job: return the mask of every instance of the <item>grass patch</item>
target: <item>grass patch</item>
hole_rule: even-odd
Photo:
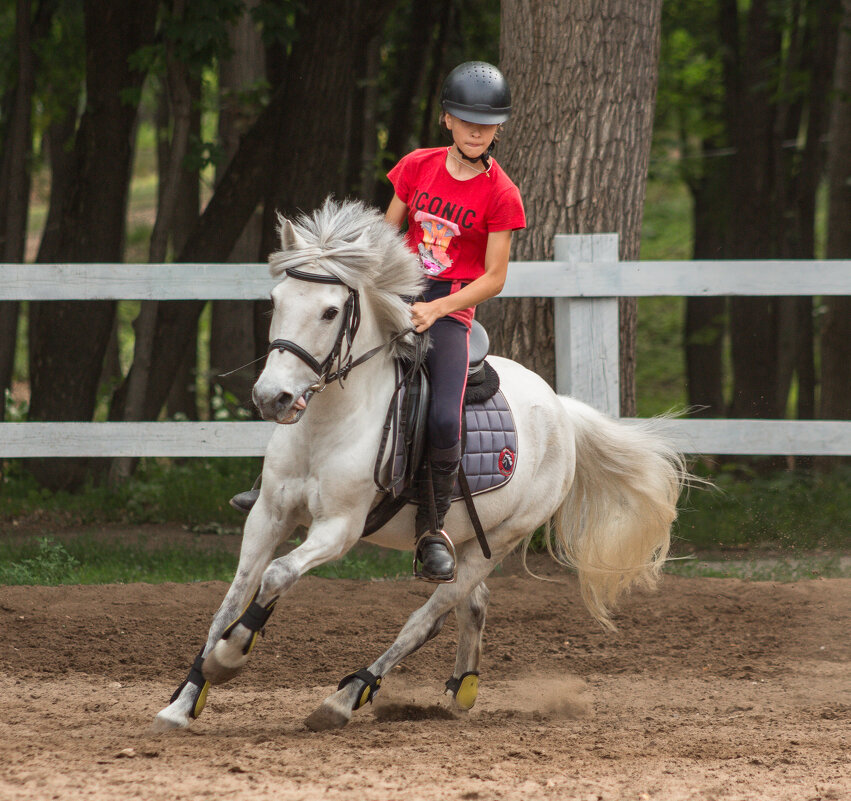
[[[693,559],[682,559],[669,561],[665,567],[665,573],[685,577],[736,578],[755,581],[790,582],[809,579],[851,577],[851,560],[836,554],[815,554],[809,553],[798,558],[787,556],[767,556],[744,559],[723,559],[719,560]]]
[[[78,537],[66,538],[61,542],[49,537],[0,542],[0,585],[37,585],[44,586],[141,582],[150,583],[208,581],[217,580],[230,582],[235,574],[238,559],[234,543],[199,534],[189,543],[150,545],[143,537],[133,542],[110,540],[85,533]],[[371,580],[405,578],[411,573],[411,555],[406,552],[388,551],[365,545],[353,549],[341,560],[323,565],[308,573],[320,577]]]
[[[412,552],[390,550],[364,544],[361,548],[357,546],[340,560],[323,565],[311,570],[309,574],[326,578],[336,578],[360,580],[397,579],[406,579],[412,576]]]
[[[827,474],[802,471],[786,472],[763,477],[743,478],[735,472],[725,472],[713,478],[717,488],[709,490],[694,490],[680,501],[681,509],[675,532],[679,545],[704,550],[723,548],[771,548],[785,550],[847,549],[851,544],[851,498],[848,491],[851,481],[851,468],[844,467]]]
[[[175,524],[187,530],[189,541],[156,548],[139,543],[69,540],[62,545],[67,555],[34,539],[13,545],[19,538],[0,538],[0,583],[81,583],[151,581],[231,580],[236,564],[236,541],[245,519],[226,504],[231,495],[250,486],[261,466],[258,459],[195,459],[178,462],[148,459],[130,481],[118,487],[92,486],[77,494],[42,490],[17,462],[9,462],[11,469],[3,476],[0,497],[0,528],[9,531],[37,527],[40,531],[85,526]],[[851,522],[851,468],[844,467],[827,474],[800,471],[752,477],[733,467],[712,478],[718,488],[710,490],[695,489],[682,498],[675,533],[675,554],[718,552],[741,559],[767,550],[795,561],[804,552],[849,551]],[[324,577],[363,579],[408,576],[411,555],[365,546],[356,548],[341,561],[322,566],[313,572]],[[714,564],[698,568],[685,562],[670,569],[683,575],[746,575],[748,567],[729,568]],[[803,575],[818,569],[821,575],[833,575],[831,562],[799,567]]]
[[[62,543],[48,537],[11,543],[0,543],[0,584],[15,585],[45,585],[123,583],[137,582],[158,583],[169,581],[182,582],[232,579],[236,565],[236,555],[223,547],[211,547],[200,540],[191,546],[183,544],[150,548],[143,542],[104,541],[90,536],[82,536]]]

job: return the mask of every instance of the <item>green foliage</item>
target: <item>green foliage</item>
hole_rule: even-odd
[[[636,349],[636,388],[638,415],[644,417],[663,413],[675,408],[683,408],[687,403],[682,338],[686,302],[681,298],[659,297],[647,297],[638,299],[638,323]],[[674,172],[657,172],[648,182],[646,203],[644,209],[640,258],[648,260],[688,260],[692,249],[691,199],[684,183]]]
[[[231,392],[225,389],[218,383],[214,385],[212,395],[210,399],[210,404],[212,415],[212,419],[219,421],[227,421],[246,420],[251,419],[251,412],[241,404],[240,399]]]
[[[75,0],[60,0],[52,16],[49,30],[46,38],[33,41],[33,49],[38,65],[36,73],[36,99],[34,121],[34,130],[36,142],[52,122],[64,119],[66,114],[76,114],[85,80],[85,45],[83,4]]]
[[[3,419],[8,422],[22,422],[26,421],[28,410],[28,403],[25,401],[15,401],[10,390],[7,388],[4,392],[4,406],[5,416]]]
[[[193,0],[186,4],[183,17],[178,19],[167,12],[163,18],[162,28],[165,39],[174,43],[176,60],[188,65],[195,74],[200,74],[200,70],[215,59],[228,58],[232,52],[229,39],[229,24],[236,22],[244,12],[245,6],[243,0]]]
[[[688,497],[681,500],[681,512],[675,529],[679,547],[703,549],[734,548],[770,548],[788,550],[805,549],[848,548],[851,543],[851,500],[847,487],[851,486],[851,469],[844,467],[825,474],[798,470],[766,476],[748,477],[740,466],[730,465],[713,477],[717,490],[692,490]]]
[[[33,541],[15,545],[13,537],[0,541],[0,583],[95,583],[109,581],[154,581],[231,580],[237,562],[234,538],[240,532],[245,518],[227,505],[229,496],[250,486],[259,469],[258,460],[246,459],[192,460],[176,464],[148,460],[129,483],[115,488],[89,487],[82,494],[53,493],[39,488],[19,467],[4,475],[0,497],[0,528],[12,532],[18,525],[38,522],[39,528],[113,524],[177,523],[196,535],[190,544],[150,545],[81,537],[67,540],[63,545]],[[851,501],[846,488],[851,484],[851,469],[843,468],[829,474],[783,473],[768,477],[749,477],[743,470],[732,467],[714,477],[718,489],[693,491],[681,499],[679,520],[675,529],[675,553],[719,554],[713,561],[673,561],[667,570],[682,575],[735,575],[757,579],[788,580],[815,575],[848,574],[837,553],[848,550]],[[343,560],[316,568],[315,576],[359,579],[404,577],[410,574],[410,554],[363,546],[356,547]],[[540,536],[532,540],[532,550],[542,547]],[[765,551],[770,552],[772,561],[765,562]]]
[[[0,479],[0,521],[29,520],[66,525],[77,525],[95,523],[117,523],[136,524],[176,522],[191,526],[208,524],[212,521],[241,526],[242,516],[228,506],[228,498],[249,486],[260,471],[260,459],[243,458],[239,459],[198,459],[176,462],[169,460],[143,460],[134,476],[125,483],[112,487],[89,484],[79,493],[51,492],[38,486],[33,477],[16,461],[9,462],[6,471]]]
[[[299,0],[269,0],[258,4],[251,12],[253,20],[262,27],[263,37],[265,45],[277,45],[287,48],[295,41],[297,35],[296,28],[296,13],[300,5]]]
[[[658,82],[654,147],[656,151],[675,152],[679,160],[679,167],[687,177],[699,174],[702,161],[690,158],[701,155],[701,144],[706,141],[719,143],[723,135],[722,106],[724,98],[722,52],[719,41],[718,24],[719,5],[716,0],[680,0],[680,2],[663,4],[662,39]]]
[[[14,585],[27,584],[38,584],[51,585],[69,583],[73,578],[80,564],[61,544],[50,538],[44,537],[36,541],[33,555],[20,557],[15,561],[0,560],[0,584]]]

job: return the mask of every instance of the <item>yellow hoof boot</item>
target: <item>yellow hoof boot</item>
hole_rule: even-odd
[[[459,709],[466,711],[471,709],[474,705],[477,699],[479,684],[479,676],[478,672],[473,671],[464,673],[458,678],[453,677],[446,682],[446,688],[448,692],[451,692]]]

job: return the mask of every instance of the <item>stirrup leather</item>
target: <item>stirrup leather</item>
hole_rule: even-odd
[[[454,545],[445,530],[441,530],[437,531],[427,531],[418,537],[415,544],[412,571],[414,577],[432,583],[454,583],[457,577],[457,564],[456,551]],[[430,537],[437,537],[442,539],[445,543],[449,551],[453,561],[453,573],[450,579],[435,578],[424,574],[420,567],[421,561],[419,557],[420,546],[424,539]]]

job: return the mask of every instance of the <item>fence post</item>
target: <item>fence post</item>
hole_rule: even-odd
[[[554,298],[554,324],[556,363],[556,391],[560,394],[568,394],[613,417],[619,417],[619,319],[617,298]],[[559,262],[618,262],[618,234],[556,235],[554,239],[554,261]]]

